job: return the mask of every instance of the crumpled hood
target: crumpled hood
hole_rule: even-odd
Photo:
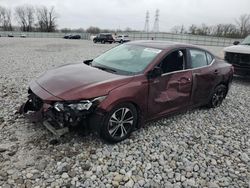
[[[226,52],[239,53],[246,54],[250,54],[250,45],[234,45],[236,46],[231,46],[224,48],[225,53]]]
[[[113,89],[123,85],[129,82],[133,78],[130,76],[126,76],[118,75],[106,72],[102,70],[83,64],[73,64],[69,65],[63,66],[50,70],[46,72],[36,80],[36,83],[45,90],[52,95],[65,100],[72,100],[89,99],[100,96],[106,95]]]

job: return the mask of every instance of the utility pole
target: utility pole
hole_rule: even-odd
[[[156,10],[154,25],[153,28],[153,32],[154,32],[158,33],[159,31],[159,9]]]
[[[145,32],[149,32],[149,11],[147,11],[146,14],[145,24],[144,29]]]

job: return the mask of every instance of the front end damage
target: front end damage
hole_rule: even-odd
[[[29,93],[28,100],[20,108],[19,112],[29,119],[33,122],[40,122],[51,132],[56,136],[59,137],[70,131],[71,128],[78,126],[82,126],[87,129],[96,130],[101,124],[104,118],[104,111],[98,110],[97,106],[105,99],[105,96],[95,98],[90,100],[70,101],[61,100],[57,101],[47,101],[42,99],[37,95],[29,88],[28,95]]]

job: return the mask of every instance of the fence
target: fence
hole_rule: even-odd
[[[128,33],[130,38],[133,40],[143,40],[147,39],[160,40],[164,40],[177,42],[188,43],[197,45],[212,46],[228,46],[232,45],[235,40],[239,41],[239,39],[226,38],[220,37],[204,36],[187,34],[183,34],[163,33],[146,33],[139,32],[135,33]]]
[[[131,40],[163,40],[179,42],[188,43],[197,45],[212,46],[228,46],[232,45],[234,41],[239,40],[239,39],[226,38],[218,37],[204,36],[185,34],[160,33],[156,33],[134,32],[129,32],[127,33],[119,33],[116,35],[127,34],[128,34]],[[0,35],[3,37],[7,37],[9,35],[7,34],[11,34],[15,37],[20,37],[23,33],[26,37],[31,38],[64,38],[62,37],[66,35],[66,33],[54,32],[55,33],[41,32],[10,32],[0,31]],[[91,34],[87,33],[71,33],[74,34],[78,34],[82,37],[80,38],[87,40],[91,40]]]
[[[0,31],[0,35],[3,37],[8,37],[9,34],[13,35],[15,37],[21,37],[21,35],[25,35],[25,37],[30,38],[63,38],[66,34],[67,33],[53,32],[18,32],[16,31],[14,32]],[[81,36],[81,39],[85,39],[86,40],[90,39],[90,34],[88,33],[70,33],[73,34],[77,34]]]

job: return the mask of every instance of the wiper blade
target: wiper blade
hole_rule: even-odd
[[[112,72],[118,72],[115,70],[110,68],[99,66],[91,66],[105,71]]]

